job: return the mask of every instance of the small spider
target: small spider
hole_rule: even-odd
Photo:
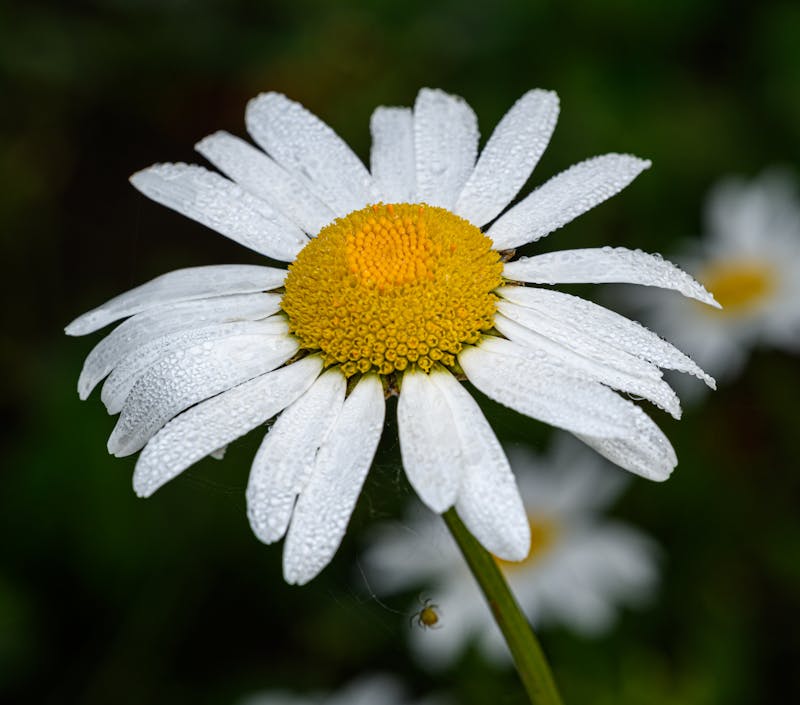
[[[410,617],[409,623],[410,625],[415,621],[420,628],[426,629],[441,628],[440,620],[439,606],[433,603],[429,597],[423,600],[420,596],[419,601],[421,608],[417,612]]]

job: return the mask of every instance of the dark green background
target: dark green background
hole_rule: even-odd
[[[326,119],[365,159],[369,153],[368,117],[377,104],[411,104],[419,86],[436,86],[465,96],[477,111],[484,136],[518,95],[537,85],[559,91],[563,113],[550,148],[536,170],[535,183],[584,158],[611,150],[652,158],[655,166],[622,195],[549,238],[543,248],[616,244],[668,253],[699,231],[705,190],[723,173],[754,175],[768,164],[800,165],[800,5],[796,2],[755,3],[611,0],[571,4],[498,1],[490,7],[459,2],[262,2],[110,0],[66,3],[20,2],[0,5],[0,228],[3,290],[2,403],[3,464],[0,479],[0,696],[10,703],[223,704],[267,686],[331,689],[359,673],[379,668],[401,675],[419,692],[443,688],[464,704],[524,702],[513,673],[484,666],[474,653],[439,678],[418,671],[400,646],[409,624],[371,600],[355,567],[366,529],[414,500],[399,469],[394,420],[390,424],[343,546],[330,568],[307,588],[288,588],[280,577],[280,546],[265,548],[251,535],[244,512],[244,489],[257,433],[235,444],[223,462],[204,461],[146,501],[135,499],[129,481],[135,459],[113,460],[104,449],[112,424],[95,395],[81,404],[74,389],[82,359],[99,337],[69,340],[60,333],[66,321],[117,293],[170,269],[205,263],[259,261],[255,255],[138,195],[125,181],[132,172],[156,161],[195,161],[192,143],[218,128],[242,134],[246,99],[265,89],[283,91]],[[757,352],[745,376],[686,413],[680,424],[655,413],[678,450],[681,465],[667,484],[636,480],[617,513],[643,527],[664,546],[664,582],[652,610],[626,614],[614,635],[595,641],[552,630],[542,635],[568,703],[575,705],[734,705],[799,702],[800,580],[798,360],[779,353]],[[550,431],[487,403],[487,414],[502,439],[545,447]]]

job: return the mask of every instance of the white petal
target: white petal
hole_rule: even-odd
[[[417,370],[404,373],[397,409],[398,427],[403,466],[410,483],[424,503],[435,512],[442,513],[454,504],[463,470],[462,448],[453,416],[450,411],[447,399],[433,379],[442,375],[450,376],[450,372],[434,371],[429,375]]]
[[[705,381],[712,388],[716,387],[714,379],[708,375],[689,357],[653,332],[636,322],[585,299],[561,292],[537,287],[504,286],[495,291],[503,298],[531,311],[524,321],[518,316],[514,318],[552,339],[563,344],[573,344],[582,354],[613,357],[615,350],[642,358],[660,367],[685,372]]]
[[[280,309],[281,295],[256,293],[216,297],[212,299],[185,301],[150,309],[134,316],[121,324],[95,346],[86,359],[78,383],[80,399],[86,399],[98,382],[104,378],[126,355],[134,353],[139,347],[162,336],[211,324],[247,320],[257,320],[272,315]]]
[[[265,437],[256,455],[251,469],[247,491],[247,511],[251,527],[258,539],[266,543],[273,543],[285,534],[297,496],[305,486],[314,466],[319,448],[342,409],[346,386],[345,377],[335,368],[321,375],[308,391],[282,413]]]
[[[135,383],[148,368],[169,355],[197,346],[229,337],[253,333],[284,335],[288,334],[288,323],[284,316],[274,316],[269,318],[255,322],[246,321],[240,322],[216,324],[174,333],[157,338],[142,346],[122,359],[104,383],[101,394],[101,398],[109,414],[115,414],[119,412]]]
[[[136,382],[122,409],[118,422],[108,441],[108,451],[119,457],[137,452],[165,423],[188,407],[274,369],[283,363],[297,351],[299,344],[295,338],[288,336],[251,333],[222,339],[174,352],[149,368]]]
[[[619,358],[628,358],[622,360],[610,358],[605,360],[598,360],[584,355],[570,346],[556,342],[512,320],[501,313],[495,316],[494,324],[496,329],[510,340],[529,349],[534,357],[539,350],[550,356],[560,359],[564,364],[581,371],[589,378],[618,390],[647,399],[677,418],[682,415],[679,400],[673,389],[661,379],[661,375],[656,367],[620,351]],[[519,307],[501,301],[499,310],[513,317]],[[644,374],[637,374],[636,368],[644,367]],[[629,363],[628,367],[623,366],[625,362]]]
[[[420,202],[451,209],[474,167],[479,136],[476,116],[468,104],[461,98],[447,94],[440,90],[422,89],[418,94],[414,108],[414,136],[416,161],[417,198]]]
[[[265,291],[282,286],[287,270],[251,265],[215,265],[188,268],[172,271],[124,293],[77,318],[64,329],[67,335],[78,336],[93,332],[115,321],[155,307],[170,303],[226,295]]]
[[[663,481],[667,479],[677,465],[677,457],[668,439],[649,417],[639,407],[634,407],[636,411],[635,422],[635,435],[626,439],[599,438],[577,433],[577,437],[612,462],[627,470],[650,480]]]
[[[414,123],[412,111],[406,108],[378,107],[372,114],[370,125],[372,137],[371,160],[371,172],[379,192],[380,199],[387,203],[412,203],[416,201],[416,175],[414,137]]]
[[[543,308],[533,308],[522,305],[510,300],[500,300],[497,305],[498,312],[537,334],[598,363],[611,366],[654,381],[660,380],[662,376],[661,371],[654,365],[624,350],[606,343],[598,338],[594,330],[579,327],[576,323],[580,317],[566,306],[554,313]],[[497,292],[505,297],[506,290],[519,287],[504,287]]]
[[[218,174],[199,166],[179,164],[157,164],[134,174],[129,180],[139,191],[153,200],[174,210],[265,256],[282,261],[292,262],[299,251],[308,243],[308,239],[298,227],[272,206]]]
[[[152,438],[139,456],[133,478],[134,489],[139,496],[149,496],[164,484],[204,457],[248,432],[278,413],[300,396],[313,382],[321,371],[322,363],[318,356],[310,356],[290,365],[251,380],[190,409],[174,419]]]
[[[264,93],[248,102],[246,113],[247,129],[255,140],[275,161],[295,175],[338,216],[343,216],[374,201],[374,186],[370,174],[348,145],[327,125],[301,105],[278,93]]]
[[[630,283],[675,290],[686,296],[719,308],[719,305],[708,291],[688,274],[659,255],[623,248],[604,247],[557,251],[531,257],[523,257],[516,261],[505,264],[504,275],[507,279],[524,282],[551,284],[576,283]]]
[[[477,403],[458,381],[449,373],[435,375],[434,381],[445,396],[453,416],[462,451],[463,471],[456,506],[457,512],[467,527],[485,548],[496,556],[508,560],[521,560],[528,554],[530,546],[530,527],[523,503],[512,472],[502,448]]]
[[[513,199],[527,180],[548,144],[557,120],[559,109],[558,97],[554,92],[536,89],[528,92],[519,99],[500,121],[482,151],[474,169],[457,200],[454,212],[478,226],[482,226],[495,218]]]
[[[272,204],[305,232],[313,236],[336,218],[334,212],[318,199],[303,182],[280,166],[271,158],[245,141],[226,132],[220,131],[205,138],[195,145],[196,150],[234,181],[256,196]]]
[[[470,382],[494,400],[525,415],[573,432],[602,437],[621,438],[632,434],[635,406],[606,387],[563,365],[559,365],[543,353],[536,362],[519,345],[497,338],[485,337],[479,346],[469,347],[459,354],[459,361]]]
[[[495,243],[495,249],[502,250],[514,248],[542,238],[621,191],[642,171],[650,166],[650,162],[629,155],[608,154],[584,161],[557,175],[541,186],[497,220],[487,233]]]
[[[341,542],[365,478],[374,456],[383,427],[385,405],[382,385],[377,375],[371,374],[362,378],[345,402],[341,412],[319,451],[314,469],[308,483],[298,499],[286,539],[283,564],[284,577],[289,584],[305,584],[314,577],[328,564]]]

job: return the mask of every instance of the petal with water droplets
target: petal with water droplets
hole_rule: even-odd
[[[436,375],[434,381],[444,395],[452,413],[462,450],[463,466],[456,504],[456,511],[470,531],[486,549],[498,557],[507,560],[522,560],[528,554],[530,546],[530,528],[527,516],[514,476],[501,446],[477,403],[462,385],[449,372]]]
[[[373,112],[370,124],[372,137],[371,160],[371,171],[379,192],[380,199],[387,203],[412,203],[416,201],[416,175],[414,143],[414,123],[412,110],[405,108],[380,107]]]
[[[314,469],[297,502],[286,538],[283,566],[285,580],[290,584],[304,584],[313,578],[328,564],[341,542],[365,478],[374,456],[383,427],[385,408],[383,388],[377,375],[371,374],[363,377],[345,401],[342,410],[318,452]]]
[[[284,409],[307,390],[322,370],[322,360],[317,356],[312,356],[255,378],[193,407],[171,421],[149,441],[139,456],[133,478],[133,486],[138,496],[147,497],[196,462],[263,423]]]
[[[677,464],[677,457],[668,439],[649,417],[636,406],[634,433],[631,437],[622,439],[598,438],[576,433],[578,438],[612,462],[629,471],[650,480],[663,481],[668,478]]]
[[[259,253],[276,260],[290,262],[309,241],[304,233],[277,209],[218,174],[199,166],[178,163],[155,165],[134,174],[130,179],[131,183],[147,197],[180,213]]]
[[[310,236],[314,236],[326,225],[332,222],[336,217],[333,211],[320,201],[302,181],[279,165],[269,156],[245,141],[224,131],[218,131],[197,143],[194,148],[230,178],[256,196],[272,204]]]
[[[424,503],[435,512],[442,513],[451,507],[455,501],[464,463],[459,435],[447,399],[434,380],[441,375],[451,376],[449,372],[437,371],[427,374],[419,370],[411,370],[404,373],[397,409],[398,427],[403,466],[410,483]]]
[[[119,457],[135,453],[167,422],[182,411],[195,404],[278,367],[296,352],[299,346],[297,340],[291,336],[248,333],[201,344],[173,352],[146,370],[135,383],[121,411],[118,422],[108,441],[108,451]]]
[[[246,321],[210,325],[169,334],[155,339],[137,349],[123,358],[106,380],[101,391],[101,398],[109,414],[119,413],[128,395],[136,382],[148,368],[172,354],[197,346],[234,336],[253,334],[288,335],[288,324],[283,316],[273,316],[256,322]]]
[[[276,294],[257,293],[216,297],[212,299],[185,301],[152,308],[135,315],[118,326],[95,346],[86,358],[78,382],[78,391],[81,399],[86,399],[96,385],[126,356],[135,353],[137,349],[162,336],[201,327],[212,324],[265,318],[277,312],[280,306],[281,296]]]
[[[513,199],[527,180],[548,144],[557,120],[559,109],[558,97],[554,92],[536,89],[528,92],[518,100],[499,122],[481,153],[473,171],[461,192],[455,205],[454,212],[478,226],[482,226],[494,219]]]
[[[104,304],[80,316],[65,328],[67,335],[78,336],[93,332],[115,321],[155,307],[177,302],[219,296],[265,291],[282,286],[287,270],[253,265],[213,265],[181,269],[167,273],[111,299]]]
[[[650,162],[629,155],[617,154],[608,154],[584,161],[573,166],[549,180],[499,218],[487,232],[498,250],[511,249],[542,238],[621,191],[642,171],[650,166]]]
[[[300,180],[339,217],[362,208],[375,199],[374,183],[368,171],[347,144],[326,124],[299,104],[278,93],[264,93],[249,101],[246,111],[247,129],[258,144],[277,162]]]
[[[425,88],[419,91],[414,108],[414,137],[416,161],[417,196],[420,202],[451,209],[457,198],[474,167],[479,136],[476,116],[468,104],[462,99],[439,90]]]
[[[478,346],[467,348],[459,354],[459,361],[467,377],[477,388],[498,402],[521,413],[565,430],[594,436],[616,438],[625,437],[632,431],[634,406],[606,387],[589,379],[586,375],[566,366],[543,354],[534,359],[520,346],[502,339],[485,337]]]
[[[602,360],[587,356],[569,346],[554,341],[527,327],[518,320],[512,320],[518,311],[506,302],[501,302],[501,310],[509,315],[497,314],[494,321],[495,328],[507,338],[535,353],[540,351],[585,374],[589,378],[613,388],[649,400],[678,419],[681,415],[680,401],[674,391],[661,377],[661,373],[655,366],[629,355],[622,353],[618,356],[623,360],[606,359]],[[635,368],[643,368],[643,374],[636,374]],[[626,367],[622,362],[631,363]]]
[[[263,543],[273,543],[285,534],[297,496],[306,485],[315,465],[318,450],[341,412],[346,388],[345,378],[336,368],[321,375],[308,391],[283,411],[265,437],[252,464],[246,495],[248,517],[254,533]]]
[[[505,264],[504,275],[507,279],[524,282],[553,284],[576,283],[629,283],[675,290],[688,297],[719,308],[719,305],[708,291],[688,274],[659,255],[623,248],[604,247],[557,251],[531,257],[525,257]]]
[[[495,290],[502,298],[528,310],[526,325],[560,343],[572,345],[584,354],[606,358],[618,357],[617,351],[646,360],[662,368],[685,372],[705,381],[712,388],[716,387],[714,379],[705,373],[692,359],[655,333],[634,321],[585,299],[561,292],[537,287],[505,286]]]

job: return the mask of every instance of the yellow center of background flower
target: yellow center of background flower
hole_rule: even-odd
[[[496,562],[503,572],[510,573],[525,568],[529,568],[540,560],[554,545],[559,531],[557,522],[545,516],[529,516],[529,521],[531,536],[530,550],[526,558],[521,561],[508,561],[495,557]]]
[[[717,263],[711,264],[699,277],[706,287],[723,307],[722,313],[741,313],[756,307],[769,295],[774,291],[776,285],[774,269],[766,263],[744,260]]]
[[[345,376],[372,370],[385,374],[405,370],[412,364],[427,372],[436,362],[452,367],[463,345],[477,342],[482,332],[492,328],[497,296],[491,292],[501,284],[502,264],[489,239],[474,225],[442,208],[418,204],[378,204],[354,212],[329,224],[302,250],[289,268],[282,305],[289,319],[290,330],[306,350],[323,352],[325,365],[340,364]]]

